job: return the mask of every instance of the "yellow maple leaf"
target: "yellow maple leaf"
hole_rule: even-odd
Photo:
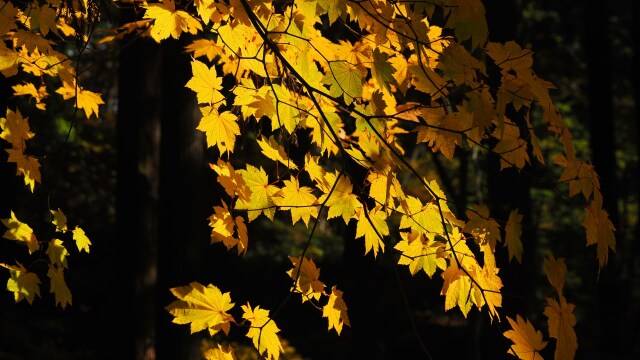
[[[207,360],[236,360],[236,357],[230,345],[226,351],[219,343],[217,348],[211,348],[207,349],[204,353],[204,358]]]
[[[32,138],[36,135],[30,131],[29,123],[27,117],[23,118],[18,108],[15,112],[8,108],[7,107],[6,117],[0,118],[0,127],[2,131],[0,134],[0,138],[4,139],[10,143],[14,149],[18,149],[24,151],[25,145],[25,141]]]
[[[558,258],[557,261],[550,251],[545,258],[543,267],[549,281],[551,285],[555,288],[558,293],[558,295],[562,296],[562,292],[567,272],[567,268],[565,262],[563,258]]]
[[[188,52],[192,52],[195,59],[202,56],[206,56],[211,63],[217,56],[221,56],[223,53],[223,49],[219,46],[212,40],[206,39],[196,39],[184,48]]]
[[[162,40],[166,39],[170,36],[177,40],[183,32],[194,34],[203,29],[199,21],[183,10],[176,10],[174,0],[163,0],[162,3],[152,4],[143,6],[146,10],[144,16],[145,19],[153,19],[154,23],[150,30],[150,35],[158,44]]]
[[[505,227],[505,239],[504,246],[508,247],[509,256],[509,260],[511,260],[514,256],[520,264],[522,261],[522,256],[523,248],[521,240],[522,229],[521,224],[522,219],[524,215],[519,215],[517,209],[511,211],[509,218]]]
[[[328,193],[321,196],[317,201],[321,203],[326,200],[325,205],[329,207],[327,219],[329,219],[341,216],[345,222],[345,225],[349,223],[350,219],[354,217],[357,210],[362,208],[362,205],[356,196],[352,193],[353,187],[350,180],[347,176],[341,176],[337,181],[337,183],[331,194]],[[327,179],[331,184],[335,183],[336,179],[338,175],[330,173],[332,174],[327,174]]]
[[[554,358],[562,360],[567,359],[573,359],[578,346],[576,334],[574,328],[576,322],[576,318],[573,312],[575,305],[567,302],[564,296],[560,296],[560,304],[552,298],[547,298],[547,305],[544,311],[545,316],[548,318],[549,336],[556,339],[556,346]]]
[[[259,169],[251,165],[247,165],[246,170],[238,170],[238,171],[251,192],[249,201],[245,201],[241,197],[236,204],[236,209],[242,209],[247,211],[249,221],[253,220],[263,213],[268,218],[272,220],[275,213],[275,204],[272,197],[280,190],[276,186],[269,184],[267,173],[260,167]]]
[[[48,95],[45,85],[41,85],[37,90],[33,83],[25,83],[12,86],[12,88],[14,91],[14,96],[30,96],[36,100],[36,108],[42,110],[46,110],[46,104],[42,102]]]
[[[72,296],[70,291],[65,281],[64,276],[64,269],[61,267],[59,268],[53,265],[50,265],[48,270],[47,275],[50,279],[50,293],[53,293],[55,295],[55,299],[56,305],[60,304],[60,306],[64,309],[68,303],[70,306],[72,303]]]
[[[17,304],[19,302],[25,298],[31,305],[36,295],[40,298],[40,289],[39,287],[40,281],[38,277],[35,273],[28,272],[26,268],[18,262],[17,265],[9,265],[0,263],[0,266],[4,267],[10,271],[10,277],[7,282],[7,290],[14,293],[14,299]]]
[[[247,229],[243,219],[240,215],[234,219],[229,210],[226,203],[222,201],[222,206],[218,206],[214,207],[215,213],[209,217],[209,225],[212,229],[211,236],[211,243],[222,242],[229,250],[235,246],[238,248],[238,254],[246,253],[248,245],[248,238]]]
[[[412,196],[408,196],[406,199],[406,204],[408,212],[403,214],[400,223],[400,229],[410,228],[412,232],[423,234],[443,234],[442,220],[440,216],[440,212],[436,204],[432,202],[430,202],[423,206],[420,200]]]
[[[72,82],[63,81],[63,86],[57,89],[56,93],[62,95],[64,100],[68,100],[75,97],[76,101],[75,105],[84,111],[84,112],[88,120],[93,113],[97,118],[99,115],[99,105],[105,104],[100,94],[85,90],[79,86],[76,88],[75,84]]]
[[[90,248],[91,243],[89,239],[86,235],[83,229],[82,229],[78,226],[77,225],[73,231],[73,239],[76,243],[76,245],[78,249],[78,251],[84,251],[87,253],[91,252],[89,246]]]
[[[536,331],[532,324],[527,320],[525,320],[518,314],[514,322],[511,318],[507,317],[512,329],[504,332],[503,334],[506,338],[510,339],[513,343],[510,348],[509,353],[516,356],[520,359],[527,360],[541,360],[543,359],[539,352],[546,347],[547,342],[543,340],[543,336],[540,331]]]
[[[290,180],[284,180],[284,187],[274,194],[273,201],[281,210],[291,210],[292,222],[294,224],[301,219],[308,227],[308,223],[311,217],[317,218],[318,214],[318,203],[316,198],[312,193],[312,189],[305,186],[299,186],[298,180],[293,176],[291,176]]]
[[[297,170],[298,169],[294,162],[289,159],[284,149],[277,141],[273,136],[272,136],[267,139],[263,137],[259,140],[257,140],[263,154],[270,159],[281,163],[293,170]]]
[[[587,245],[597,244],[597,256],[600,270],[607,264],[609,249],[615,252],[616,243],[614,234],[615,228],[606,211],[593,200],[590,205],[585,208],[585,218],[582,225],[586,228],[587,241]]]
[[[56,231],[59,232],[66,232],[67,230],[67,219],[65,214],[58,208],[58,210],[50,210],[51,213],[53,217],[52,224],[56,226]]]
[[[278,360],[281,352],[284,352],[283,348],[277,334],[280,330],[275,323],[269,316],[269,310],[262,309],[257,305],[253,310],[248,302],[247,305],[242,305],[243,314],[243,318],[251,322],[251,326],[246,335],[248,337],[252,340],[255,347],[262,356],[266,353],[266,359],[269,360],[273,359]]]
[[[430,277],[432,277],[437,268],[446,269],[446,261],[444,257],[444,244],[433,240],[433,234],[429,237],[412,233],[400,232],[402,239],[393,247],[401,253],[398,263],[400,265],[408,265],[412,275],[415,275],[418,271],[422,270]]]
[[[51,264],[58,265],[59,267],[66,268],[67,266],[67,262],[66,258],[69,254],[67,250],[64,246],[62,240],[53,238],[48,243],[46,253],[50,260]]]
[[[5,239],[19,241],[24,243],[28,248],[30,254],[38,250],[40,247],[39,243],[31,227],[17,219],[15,213],[11,210],[11,217],[7,219],[1,219],[2,223],[8,228],[5,232],[3,236]]]
[[[300,292],[302,296],[302,303],[312,298],[319,301],[321,295],[325,295],[324,290],[325,286],[319,279],[320,273],[320,269],[316,267],[316,266],[312,259],[304,257],[300,265],[300,257],[289,257],[294,267],[286,273],[293,279],[291,280],[296,280],[296,291]]]
[[[350,326],[349,319],[347,313],[348,308],[342,297],[343,295],[342,291],[338,290],[336,286],[333,286],[328,302],[323,308],[323,317],[328,318],[328,330],[335,329],[339,336],[344,325]]]
[[[240,135],[240,129],[237,120],[237,116],[227,110],[220,113],[213,107],[206,106],[201,108],[201,110],[203,117],[197,127],[197,129],[205,133],[208,147],[217,146],[221,153],[227,152],[229,153],[233,152],[236,138],[237,135]]]
[[[217,76],[215,66],[208,67],[203,63],[197,60],[193,60],[191,63],[193,77],[189,80],[185,86],[186,87],[196,92],[198,103],[204,103],[212,105],[221,102],[224,98],[220,91],[222,88],[222,78]]]
[[[363,208],[360,209],[357,214],[356,239],[359,238],[364,237],[365,243],[365,255],[373,250],[374,257],[377,257],[378,251],[384,252],[385,245],[380,236],[385,236],[389,235],[389,228],[386,221],[387,215],[385,211],[379,205],[368,212],[368,220]]]
[[[16,163],[17,169],[17,175],[23,175],[25,185],[30,187],[30,188],[33,193],[36,182],[41,183],[40,165],[39,161],[36,157],[24,154],[22,150],[14,149],[4,149],[9,154],[7,162],[11,162]]]
[[[449,310],[457,306],[459,307],[465,317],[466,317],[471,308],[472,303],[470,294],[472,282],[468,275],[461,269],[457,266],[456,262],[452,262],[442,274],[444,280],[443,287],[441,291],[441,295],[445,295],[445,310]]]
[[[190,324],[190,330],[192,334],[207,328],[211,336],[212,336],[222,329],[226,335],[230,329],[230,322],[235,322],[232,316],[228,312],[235,304],[231,302],[230,293],[223,293],[215,286],[211,284],[204,286],[197,282],[192,282],[188,285],[169,289],[177,299],[165,308],[170,314],[174,316],[173,323],[180,324]]]

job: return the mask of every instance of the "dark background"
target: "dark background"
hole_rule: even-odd
[[[207,218],[223,193],[207,163],[214,159],[214,152],[206,149],[202,134],[194,130],[199,120],[194,94],[183,86],[190,76],[189,56],[182,51],[187,41],[166,40],[161,46],[139,39],[125,39],[119,48],[96,45],[85,54],[81,72],[86,87],[100,91],[106,101],[99,120],[77,123],[65,145],[69,114],[52,106],[46,114],[29,118],[43,153],[56,154],[43,163],[43,185],[30,195],[3,154],[0,158],[0,217],[7,218],[12,208],[24,222],[37,224],[53,208],[63,208],[71,224],[80,224],[93,242],[90,255],[72,253],[66,280],[73,293],[73,305],[64,310],[55,307],[46,285],[32,306],[24,301],[15,305],[10,292],[0,292],[0,359],[196,359],[207,342],[206,334],[189,335],[188,327],[171,324],[171,317],[163,308],[174,300],[167,289],[194,281],[218,286],[223,292],[230,291],[237,308],[248,300],[272,311],[282,305],[289,288],[287,255],[299,255],[306,241],[306,228],[281,222],[271,223],[260,218],[249,225],[250,249],[242,258],[218,245],[210,246]],[[595,247],[584,248],[584,231],[580,223],[580,206],[558,198],[549,186],[559,174],[530,166],[531,178],[510,170],[500,172],[495,158],[473,158],[470,152],[458,149],[455,164],[425,153],[423,166],[449,182],[449,187],[461,201],[472,203],[474,192],[483,192],[496,218],[507,219],[509,209],[517,207],[525,215],[524,266],[503,266],[505,316],[526,315],[537,328],[546,332],[546,320],[542,315],[545,297],[552,294],[540,265],[547,250],[567,259],[569,272],[564,296],[577,305],[578,359],[619,359],[640,357],[639,332],[635,324],[640,320],[639,257],[640,247],[638,159],[639,105],[640,4],[626,0],[611,4],[606,2],[520,1],[486,3],[491,42],[513,40],[535,51],[535,72],[558,86],[552,95],[572,130],[579,155],[591,158],[599,174],[607,211],[617,229],[617,255],[609,257],[609,265],[598,275]],[[509,328],[506,321],[491,323],[486,314],[473,309],[466,319],[456,310],[444,312],[439,275],[430,280],[422,273],[412,278],[406,268],[396,266],[396,255],[390,250],[378,257],[364,256],[362,240],[354,241],[355,226],[331,225],[322,230],[309,251],[322,269],[321,280],[344,290],[352,326],[344,328],[341,336],[328,332],[320,311],[292,296],[275,318],[286,348],[285,359],[363,358],[378,359],[427,358],[417,338],[418,334],[434,359],[505,359],[509,343],[501,334]],[[244,332],[233,328],[229,338],[239,358],[258,358]],[[232,158],[236,168],[258,163],[253,146],[243,142]],[[0,262],[11,263],[23,249],[13,242],[1,240]],[[5,78],[0,78],[0,108],[15,104]],[[113,19],[130,20],[132,15],[125,10],[113,14]],[[555,339],[542,353],[551,359]],[[46,232],[47,225],[33,226],[36,232]],[[63,114],[51,122],[50,114]]]

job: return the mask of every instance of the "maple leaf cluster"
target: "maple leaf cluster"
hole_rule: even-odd
[[[486,308],[492,320],[500,321],[503,286],[495,254],[506,247],[509,261],[522,262],[522,215],[514,208],[506,219],[494,219],[482,204],[454,210],[438,179],[430,179],[407,154],[412,148],[424,148],[451,161],[460,148],[499,155],[501,168],[523,169],[534,161],[544,165],[546,161],[529,114],[535,107],[540,110],[546,131],[557,139],[563,150],[552,163],[564,169],[558,183],[568,183],[569,196],[581,195],[586,203],[584,223],[587,245],[596,244],[599,270],[606,265],[610,250],[615,251],[614,227],[603,207],[598,178],[592,166],[575,156],[571,133],[548,94],[553,85],[535,75],[532,52],[512,42],[490,43],[481,0],[441,0],[430,2],[303,0],[275,3],[269,0],[197,0],[193,2],[157,1],[132,3],[142,17],[118,28],[100,42],[105,44],[133,33],[159,41],[189,35],[192,78],[184,85],[194,92],[202,116],[197,128],[217,155],[210,165],[226,194],[210,215],[211,243],[220,243],[242,255],[250,249],[249,224],[261,216],[273,221],[283,219],[312,228],[307,245],[313,241],[314,230],[320,218],[357,226],[355,238],[364,241],[364,255],[395,251],[398,265],[408,266],[410,273],[441,277],[445,311],[458,308],[466,317],[473,307]],[[88,118],[99,115],[100,95],[81,88],[71,59],[54,49],[52,36],[73,37],[85,44],[89,40],[71,20],[94,21],[87,2],[74,2],[75,8],[62,12],[56,0],[47,0],[19,6],[0,0],[0,72],[6,77],[29,74],[42,80],[13,85],[15,96],[29,96],[35,111],[43,111],[52,88]],[[248,327],[247,335],[261,355],[277,360],[283,350],[273,315],[260,306],[242,305],[242,317],[231,316],[231,294],[195,282],[170,290],[177,299],[167,307],[177,324],[190,324],[191,332],[228,333],[232,324]],[[329,324],[340,335],[344,325],[350,325],[343,293],[334,285],[329,293],[319,278],[319,270],[303,249],[301,256],[290,258],[294,268],[286,272],[292,281],[291,292],[320,307]],[[572,358],[577,347],[573,307],[562,294],[566,266],[550,254],[544,268],[558,297],[549,297],[544,312],[548,319],[550,337],[555,337],[557,358]],[[38,158],[25,154],[26,142],[35,136],[19,110],[6,109],[0,137],[10,143],[9,158],[32,191],[40,179]],[[546,343],[530,322],[519,316],[507,319],[512,329],[503,334],[515,344],[507,351],[521,358],[538,358]],[[63,307],[72,300],[62,274],[68,253],[61,239],[46,240],[51,290]],[[17,301],[39,297],[39,277],[18,263],[5,266],[12,276],[7,286]],[[9,229],[4,238],[23,242],[32,254],[42,246],[31,229],[13,215],[3,221]],[[252,164],[232,165],[239,137],[254,143],[262,155]],[[321,28],[340,23],[350,23],[350,38],[330,40]],[[233,358],[233,349],[219,346],[206,351],[208,358]],[[78,248],[88,252],[90,243],[80,228],[72,231]],[[56,231],[67,234],[66,219],[54,212]],[[294,148],[310,143],[302,157]],[[228,76],[231,87],[223,86],[223,76]],[[261,128],[258,133],[240,129]],[[409,178],[418,186],[407,187]]]
[[[64,271],[69,268],[67,258],[70,254],[65,245],[65,241],[57,237],[67,238],[67,242],[74,241],[78,251],[89,253],[91,242],[83,230],[78,225],[72,230],[68,228],[66,215],[59,209],[50,211],[52,218],[51,223],[54,227],[55,236],[45,241],[39,241],[31,227],[17,218],[15,214],[11,211],[11,218],[1,219],[2,223],[7,229],[3,235],[5,239],[16,241],[26,246],[30,255],[43,250],[48,258],[46,275],[50,281],[50,293],[54,294],[56,306],[58,303],[63,309],[72,303],[72,294],[65,281]],[[36,296],[40,297],[40,286],[41,282],[38,274],[16,261],[15,265],[0,263],[0,267],[4,267],[10,271],[10,277],[7,283],[7,290],[13,292],[16,303],[25,299],[31,304]]]

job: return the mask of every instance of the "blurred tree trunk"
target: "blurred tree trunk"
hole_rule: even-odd
[[[159,46],[146,39],[139,39],[122,47],[120,54],[117,141],[118,162],[117,209],[118,246],[114,246],[113,258],[116,263],[118,291],[114,296],[118,315],[109,321],[124,318],[128,319],[126,327],[119,321],[111,336],[117,336],[118,340],[113,342],[119,358],[155,359],[154,333],[155,329],[155,289],[157,277],[158,215],[160,145],[161,89],[159,82],[162,77],[162,59]]]
[[[607,3],[592,1],[587,2],[586,40],[588,79],[588,99],[590,119],[590,134],[591,158],[600,179],[600,187],[604,198],[603,207],[609,214],[614,226],[619,227],[619,218],[617,206],[618,200],[617,190],[613,108],[612,96],[611,53],[609,34],[610,10]],[[619,353],[619,339],[618,324],[621,318],[619,273],[615,255],[611,256],[607,267],[600,273],[599,282],[599,328],[600,351],[601,355],[613,355]],[[599,26],[592,26],[594,20]]]
[[[168,289],[185,285],[199,279],[204,267],[203,256],[209,249],[209,230],[207,226],[207,217],[211,211],[208,194],[213,182],[210,178],[212,171],[207,168],[204,153],[204,142],[202,134],[196,128],[200,118],[194,94],[184,86],[191,76],[190,58],[185,55],[183,49],[185,42],[170,39],[162,42],[163,67],[161,80],[162,88],[162,101],[157,105],[162,108],[162,128],[160,182],[160,241],[158,262],[157,325],[157,346],[159,359],[201,359],[199,337],[189,335],[189,326],[177,326],[171,322],[172,318],[164,308],[175,299]]]
[[[532,220],[532,205],[530,193],[532,182],[531,176],[520,172],[517,168],[508,168],[500,171],[500,157],[494,153],[489,153],[487,160],[488,204],[491,211],[491,216],[501,221],[503,235],[506,223],[512,210],[517,209],[518,213],[522,215],[522,233],[521,238],[523,247],[522,264],[513,259],[500,271],[504,286],[503,291],[533,298],[533,285],[536,281],[532,267],[537,246],[537,239]],[[520,43],[518,27],[521,16],[521,5],[519,1],[499,2],[485,2],[489,33],[489,40],[502,43],[512,40]],[[527,303],[513,297],[503,296],[503,307],[512,309],[516,312],[527,313],[529,309],[523,308]],[[523,115],[508,107],[506,116],[520,127],[521,134],[526,128]],[[495,358],[503,355],[495,347],[483,349],[484,358]],[[504,263],[507,258],[505,249],[501,249],[496,252],[498,260]],[[500,83],[501,74],[495,68],[490,75],[494,78],[494,83]],[[496,336],[485,325],[483,336],[487,337]],[[480,344],[494,344],[501,339],[494,339],[491,341],[483,340]],[[526,171],[532,171],[529,165]]]

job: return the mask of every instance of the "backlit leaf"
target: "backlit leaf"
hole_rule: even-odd
[[[347,313],[347,306],[342,297],[342,291],[338,290],[336,286],[333,286],[328,302],[323,308],[323,317],[328,318],[328,328],[330,331],[333,327],[339,336],[344,325],[350,326],[349,319]]]
[[[0,266],[7,268],[10,272],[10,277],[7,282],[7,290],[13,293],[16,304],[25,298],[31,305],[36,295],[40,298],[40,289],[39,287],[40,281],[36,273],[28,272],[26,268],[19,263],[15,265],[9,265],[0,263]]]
[[[546,341],[543,341],[543,336],[541,332],[535,330],[533,326],[528,320],[525,320],[518,314],[515,322],[511,318],[507,317],[512,329],[504,332],[503,334],[506,338],[510,339],[513,343],[510,348],[509,353],[516,356],[520,359],[527,360],[541,360],[543,359],[539,352],[546,347]]]
[[[247,332],[246,336],[252,339],[253,343],[259,354],[263,355],[268,360],[278,360],[280,356],[280,353],[284,352],[280,340],[276,334],[280,331],[275,322],[269,316],[269,311],[258,306],[252,309],[249,303],[242,306],[243,314],[243,319],[250,321],[251,326]]]
[[[72,303],[72,296],[70,291],[65,281],[64,276],[64,269],[61,267],[57,267],[53,265],[50,265],[48,270],[47,275],[50,279],[50,293],[53,293],[55,296],[55,301],[56,305],[60,305],[64,309],[68,303],[70,306]]]
[[[170,314],[174,316],[173,323],[180,324],[190,324],[190,330],[192,334],[207,328],[211,336],[212,336],[222,329],[226,335],[230,329],[230,322],[234,322],[233,318],[228,312],[235,305],[231,302],[230,293],[223,293],[215,286],[210,284],[205,287],[197,282],[193,282],[188,285],[170,289],[172,293],[177,299],[165,308]]]

